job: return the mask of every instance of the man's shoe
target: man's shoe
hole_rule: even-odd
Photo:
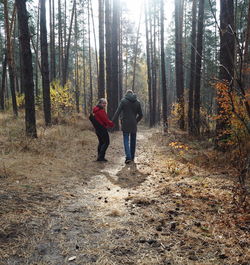
[[[95,161],[106,162],[108,162],[108,160],[104,158],[99,158]]]
[[[125,164],[128,164],[133,161],[130,159],[126,159],[125,162]]]

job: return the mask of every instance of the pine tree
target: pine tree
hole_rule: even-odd
[[[20,36],[19,35],[21,49],[22,63],[23,61],[22,68],[23,76],[24,80],[25,102],[25,118],[26,132],[27,136],[33,137],[37,137],[36,126],[35,108],[34,91],[33,72],[32,61],[32,57],[30,45],[30,35],[28,23],[28,16],[26,6],[26,0],[16,0],[15,2],[17,9],[18,17],[18,21]]]
[[[48,55],[48,50],[47,37],[46,16],[45,0],[40,0],[41,13],[40,16],[40,29],[41,55],[41,69],[42,77],[43,97],[43,103],[45,122],[46,126],[52,125],[51,124],[51,109],[50,88],[49,72]]]

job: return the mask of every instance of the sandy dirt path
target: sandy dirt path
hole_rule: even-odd
[[[245,223],[235,223],[235,215],[239,220],[242,215],[232,214],[227,202],[232,196],[233,182],[222,174],[209,172],[197,158],[191,156],[200,149],[186,152],[186,156],[169,147],[169,143],[185,139],[180,136],[178,140],[174,135],[164,136],[159,131],[140,128],[138,135],[136,162],[125,166],[121,132],[111,134],[111,144],[107,153],[108,163],[102,163],[94,162],[96,140],[93,135],[90,141],[92,145],[85,150],[84,156],[77,158],[76,164],[70,166],[70,162],[65,161],[65,166],[68,170],[64,175],[56,180],[47,180],[46,193],[35,193],[34,198],[40,194],[40,199],[37,210],[43,207],[47,210],[46,216],[33,218],[25,221],[26,230],[17,235],[24,238],[28,234],[26,242],[16,250],[14,254],[0,260],[0,264],[20,265],[27,264],[31,265],[94,264],[116,265],[120,264],[135,265],[249,265],[250,257],[249,249],[250,243],[249,231]],[[4,236],[4,240],[11,246],[11,241]],[[56,202],[49,206],[51,200]],[[78,144],[72,148],[78,149]]]

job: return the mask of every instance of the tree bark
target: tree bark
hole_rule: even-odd
[[[126,50],[125,55],[126,53],[125,62],[125,91],[128,90],[128,36],[124,37],[126,38]]]
[[[91,47],[91,42],[90,25],[90,0],[88,0],[88,42],[89,48],[88,46],[89,58],[89,85],[90,91],[89,108],[89,112],[93,111],[92,110],[93,104],[93,87],[92,70],[92,64]]]
[[[157,99],[157,60],[156,41],[157,36],[156,27],[156,3],[157,2],[153,1],[153,30],[151,27],[151,38],[152,42],[151,47],[152,47],[151,51],[152,55],[151,54],[152,62],[152,111],[151,116],[152,114],[151,120],[152,126],[156,126]],[[152,18],[150,22],[152,28]],[[151,13],[151,15],[150,18],[152,15]]]
[[[39,34],[40,26],[39,28],[40,20],[39,22],[40,14],[40,2],[38,2],[37,13],[37,30],[36,43],[35,60],[35,93],[37,100],[39,97],[39,86],[38,82],[39,82],[38,74],[39,60],[39,56],[38,52],[39,48]]]
[[[13,62],[13,55],[11,41],[11,28],[9,25],[8,6],[8,1],[6,0],[3,1],[4,5],[4,12],[5,26],[5,30],[7,42],[7,59],[9,75],[10,89],[11,90],[12,102],[13,112],[15,116],[18,116],[17,104],[16,100],[15,83],[14,67]]]
[[[122,14],[122,8],[119,7],[119,15],[120,19],[119,32],[118,34],[119,38],[119,45],[118,43],[119,49],[118,48],[119,52],[119,72],[118,70],[119,74],[118,78],[119,80],[119,85],[118,100],[121,100],[123,96],[123,34],[122,27],[123,23]]]
[[[235,41],[233,32],[234,28],[234,0],[221,0],[220,3],[221,6],[220,11],[220,66],[221,64],[219,75],[221,82],[225,82],[228,88],[232,87],[234,78],[234,57]],[[216,126],[216,130],[218,137],[218,141],[223,139],[228,136],[226,135],[221,136],[224,131],[228,126],[228,121],[225,116],[223,107],[220,101],[218,99],[217,104],[217,112],[220,117],[217,121]],[[223,96],[220,94],[218,94],[218,98],[221,98]]]
[[[76,112],[79,113],[80,113],[80,98],[79,81],[79,68],[78,51],[78,29],[77,12],[77,8],[75,8],[75,42],[75,92],[76,108]]]
[[[112,111],[111,116],[112,118],[118,106],[118,91],[119,87],[118,76],[118,44],[119,38],[118,34],[119,30],[118,31],[119,25],[119,5],[118,0],[113,0],[113,11],[112,32]],[[114,121],[115,125],[114,129],[117,130],[119,129],[119,125],[118,121]]]
[[[139,22],[138,26],[136,39],[135,50],[134,58],[133,71],[132,89],[135,93],[135,78],[136,74],[137,60],[138,49],[139,39],[140,27],[141,23],[141,19],[142,11],[140,13]]]
[[[104,98],[105,96],[105,75],[104,56],[104,0],[100,0],[98,1],[99,5],[99,67],[98,86],[98,98]]]
[[[63,81],[63,85],[64,87],[68,79],[68,68],[69,56],[69,52],[71,40],[72,30],[73,21],[75,12],[76,4],[76,0],[74,0],[73,5],[71,17],[69,32],[67,44],[65,48],[65,53],[64,64]]]
[[[49,7],[50,13],[49,11],[50,17],[50,80],[53,81],[56,77],[56,67],[55,50],[55,21],[54,19],[55,15],[54,0],[49,0]]]
[[[5,108],[5,94],[6,80],[7,64],[7,56],[5,53],[4,59],[2,65],[2,79],[0,94],[0,110],[4,110]]]
[[[196,61],[196,66],[195,75],[196,73],[195,79],[194,108],[194,131],[195,135],[200,135],[200,95],[201,75],[202,54],[203,46],[203,37],[204,17],[204,0],[200,0],[199,3],[198,24],[197,39],[197,43],[196,48],[197,46]]]
[[[175,28],[176,40],[175,45],[176,57],[175,61],[176,73],[176,90],[178,107],[179,123],[179,128],[183,130],[184,130],[185,123],[184,118],[184,83],[183,64],[183,60],[182,39],[182,31],[183,23],[182,19],[183,15],[183,0],[175,0]]]
[[[37,137],[36,126],[35,108],[34,91],[33,73],[32,60],[32,56],[30,46],[30,36],[28,22],[28,16],[26,8],[26,0],[16,0],[15,3],[17,8],[18,18],[19,32],[20,36],[19,36],[22,54],[22,61],[23,63],[22,68],[24,80],[25,96],[25,116],[26,132],[27,136],[32,137]]]
[[[145,18],[146,36],[146,47],[147,65],[147,75],[148,93],[149,113],[150,117],[149,117],[149,126],[152,127],[151,120],[150,118],[152,115],[151,116],[152,110],[152,71],[151,64],[152,66],[151,59],[151,54],[150,49],[151,51],[150,44],[149,36],[148,17],[148,12],[147,3],[146,1],[145,8]]]
[[[94,21],[93,9],[92,4],[92,0],[90,0],[90,6],[91,18],[92,22],[93,34],[94,39],[95,55],[96,64],[97,78],[99,75],[99,68],[98,61],[97,48],[96,33],[96,29]]]
[[[83,111],[86,117],[87,115],[88,110],[87,105],[87,96],[86,79],[86,57],[85,52],[86,54],[85,47],[85,41],[87,32],[86,27],[86,23],[87,22],[83,21],[83,36],[82,49],[83,67]],[[83,5],[84,8],[86,2],[84,2]],[[86,8],[82,9],[85,10],[86,10]]]
[[[250,3],[249,1],[248,10],[248,20],[246,34],[245,43],[244,62],[244,67],[243,72],[244,70],[243,79],[243,87],[241,92],[242,92],[244,98],[244,102],[247,112],[249,119],[250,117],[250,99],[248,98],[246,98],[246,91],[250,92],[250,48],[249,50],[250,42]]]
[[[107,109],[108,115],[111,117],[114,112],[114,109],[112,105],[112,49],[111,42],[112,44],[111,31],[111,7],[110,0],[105,0],[105,27],[106,33],[105,31],[106,44],[106,48],[105,46],[106,52],[106,84],[107,100],[108,104]]]
[[[40,27],[41,57],[41,67],[42,77],[43,97],[43,105],[44,111],[45,123],[46,127],[51,125],[51,109],[50,88],[49,72],[48,55],[48,50],[47,37],[46,16],[45,0],[40,0],[41,9],[40,20]]]
[[[162,94],[162,112],[163,126],[164,132],[167,132],[168,130],[167,110],[167,88],[166,77],[165,60],[164,41],[164,0],[161,0],[160,4],[161,22],[160,21],[161,28],[160,26],[161,32],[161,68]]]
[[[190,66],[190,75],[189,90],[189,94],[188,113],[188,131],[190,135],[192,135],[194,131],[193,116],[193,106],[194,96],[195,72],[195,68],[196,40],[196,23],[197,17],[196,19],[197,9],[197,0],[193,0],[192,13],[192,23],[191,42],[191,47]]]
[[[220,35],[221,39],[220,48],[220,61],[221,65],[220,72],[220,79],[226,81],[231,85],[232,85],[234,74],[234,53],[235,43],[233,31],[234,29],[234,5],[233,0],[221,0],[220,23]]]
[[[58,49],[59,55],[58,65],[58,69],[59,77],[61,84],[63,83],[62,79],[62,75],[64,66],[64,54],[62,32],[62,21],[61,4],[61,0],[58,0]]]

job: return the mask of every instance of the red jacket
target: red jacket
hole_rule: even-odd
[[[105,110],[106,109],[103,109],[98,106],[96,106],[95,108],[94,106],[93,112],[95,116],[95,119],[102,125],[106,128],[110,128],[114,127],[114,123],[110,120],[109,119]]]

